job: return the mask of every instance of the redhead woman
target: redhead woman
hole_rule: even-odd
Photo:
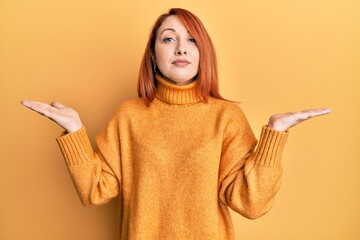
[[[310,118],[329,113],[331,109],[317,109],[285,114],[276,114],[270,117],[268,123],[263,125],[261,135],[257,141],[242,110],[234,103],[224,99],[219,95],[216,58],[213,44],[203,25],[195,15],[186,10],[176,8],[160,16],[155,23],[150,35],[140,67],[138,83],[138,98],[122,103],[106,127],[96,138],[97,149],[91,146],[85,127],[76,111],[57,102],[49,104],[31,101],[22,101],[23,105],[49,118],[66,130],[57,140],[80,198],[84,205],[101,205],[118,196],[120,209],[119,239],[206,239],[227,240],[234,239],[234,230],[229,212],[229,208],[250,219],[258,218],[270,210],[280,185],[281,173],[281,157],[288,134],[288,129]]]

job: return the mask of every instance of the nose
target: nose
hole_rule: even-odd
[[[188,54],[187,53],[186,46],[183,42],[184,41],[179,40],[175,50],[175,55],[179,56],[184,55]]]

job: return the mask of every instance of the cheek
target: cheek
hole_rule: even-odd
[[[199,67],[200,61],[200,56],[198,51],[197,51],[194,57],[195,62],[196,60],[197,66],[198,67]]]
[[[156,48],[155,49],[155,57],[157,65],[163,65],[167,63],[169,58],[169,53],[168,49],[160,48],[162,47],[158,47]]]
[[[195,61],[199,62],[200,55],[199,51],[197,47],[193,46],[193,48],[191,49],[193,60],[195,60]]]

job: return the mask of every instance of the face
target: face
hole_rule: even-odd
[[[163,76],[175,84],[182,85],[186,84],[192,81],[197,74],[199,69],[199,52],[195,41],[183,25],[178,17],[173,15],[166,18],[158,29],[155,43],[155,47],[153,55],[153,61],[155,62]]]

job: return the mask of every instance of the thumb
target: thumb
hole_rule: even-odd
[[[62,104],[59,102],[57,102],[53,101],[52,103],[51,101],[51,106],[56,107],[54,108],[62,109],[66,107],[66,106]]]

